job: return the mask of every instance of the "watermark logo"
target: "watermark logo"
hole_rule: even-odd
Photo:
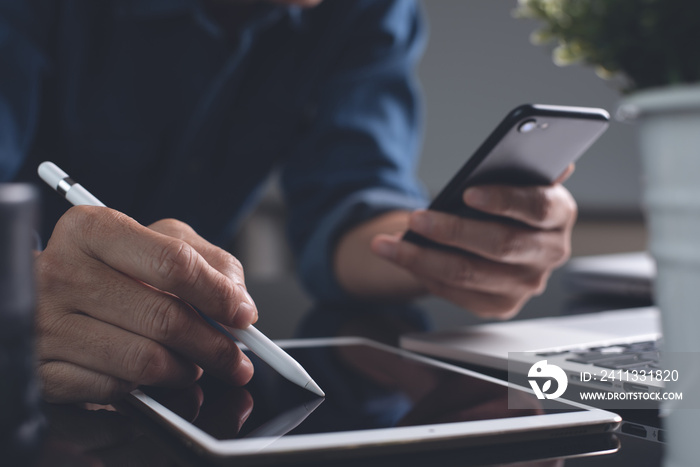
[[[538,399],[556,399],[563,395],[567,388],[568,384],[568,380],[566,374],[559,366],[547,363],[547,360],[541,360],[532,365],[528,373],[528,380],[535,394]],[[552,390],[552,380],[556,381],[557,385],[554,391],[550,393],[549,391]],[[543,382],[541,388],[539,381]]]

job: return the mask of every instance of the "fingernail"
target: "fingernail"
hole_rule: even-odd
[[[396,256],[397,245],[393,242],[386,240],[382,240],[374,244],[375,248],[374,249],[377,254],[386,258],[392,259]]]
[[[420,233],[429,233],[432,227],[432,218],[428,212],[422,211],[416,211],[410,216],[409,221],[409,228],[414,231]]]
[[[488,201],[486,192],[482,189],[477,187],[473,187],[467,189],[464,193],[463,198],[464,202],[470,206],[478,208],[482,207],[486,207]]]

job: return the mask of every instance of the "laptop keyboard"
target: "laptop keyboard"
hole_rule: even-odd
[[[648,371],[660,369],[660,340],[588,348],[563,351],[538,353],[537,356],[553,356],[564,357],[566,361],[587,364],[606,369]]]

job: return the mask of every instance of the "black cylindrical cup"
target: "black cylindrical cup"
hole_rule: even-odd
[[[37,247],[38,193],[30,184],[0,184],[0,454],[0,463],[7,461],[15,462],[7,465],[30,465],[38,449],[43,422],[39,409],[39,392],[34,373],[33,324],[35,301],[33,262],[33,250]]]

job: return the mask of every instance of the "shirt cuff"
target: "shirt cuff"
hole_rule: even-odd
[[[316,300],[329,301],[342,300],[352,298],[340,285],[335,277],[333,261],[335,247],[340,235],[349,229],[367,220],[387,212],[397,210],[413,210],[426,207],[429,200],[419,195],[403,193],[383,188],[373,188],[356,192],[349,196],[339,203],[337,207],[322,219],[303,249],[299,258],[298,271],[302,281],[307,290]]]

